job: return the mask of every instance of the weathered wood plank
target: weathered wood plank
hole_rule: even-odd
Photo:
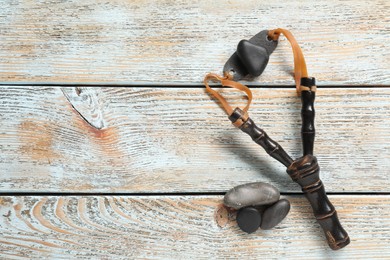
[[[385,259],[390,257],[390,196],[331,196],[338,210],[341,221],[351,237],[351,243],[348,247],[336,252],[329,249],[321,230],[312,215],[310,206],[302,196],[287,196],[292,204],[291,213],[276,228],[266,231],[260,230],[250,235],[241,232],[235,223],[235,215],[220,209],[221,197],[199,196],[149,197],[97,197],[93,196],[81,197],[0,197],[0,257],[8,258],[17,256],[32,258],[120,258],[163,258],[176,259],[191,256],[210,259],[241,258],[260,258],[319,259],[367,259],[380,258]]]
[[[236,185],[259,180],[271,183],[284,192],[297,192],[300,188],[287,177],[284,167],[271,158],[247,136],[231,126],[224,113],[202,89],[164,88],[80,88],[77,92],[75,88],[31,87],[3,87],[0,92],[0,190],[4,192],[16,191],[47,192],[203,192],[225,191]],[[390,89],[332,89],[320,88],[316,102],[316,118],[317,133],[315,151],[320,163],[322,178],[328,190],[334,192],[388,192],[390,161]],[[295,158],[302,154],[300,136],[300,100],[296,97],[294,89],[253,89],[255,99],[250,111],[251,117],[288,151]],[[232,102],[240,103],[235,94],[231,96]],[[226,95],[232,91],[225,89]]]
[[[389,31],[390,7],[388,0],[356,0],[319,2],[314,0],[302,1],[291,1],[277,0],[260,3],[256,1],[203,1],[130,1],[124,0],[110,1],[92,0],[78,1],[7,1],[1,2],[0,15],[0,82],[98,83],[133,84],[199,83],[208,71],[220,72],[226,59],[233,53],[240,39],[248,38],[261,30],[285,27],[291,29],[303,48],[310,71],[325,85],[344,84],[390,84],[390,53],[386,51],[390,43]],[[292,56],[289,44],[284,39],[271,58],[269,66],[256,84],[292,85]]]

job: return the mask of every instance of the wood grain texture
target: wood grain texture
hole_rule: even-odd
[[[0,197],[0,257],[9,259],[32,258],[68,259],[73,258],[102,258],[107,259],[150,258],[181,259],[191,257],[213,259],[237,258],[254,259],[286,258],[291,259],[370,259],[377,258],[386,259],[390,257],[390,196],[330,196],[337,206],[341,221],[351,236],[351,244],[340,251],[332,251],[327,245],[322,231],[312,216],[310,207],[302,196],[290,196],[286,198],[293,204],[290,213],[279,225],[269,231],[261,230],[249,235],[240,231],[235,221],[235,213],[226,211],[221,207],[222,197],[218,196],[128,197],[113,196],[59,197],[8,197]]]
[[[0,15],[0,82],[92,83],[133,84],[199,84],[208,71],[221,72],[224,63],[235,50],[237,43],[242,39],[247,39],[261,30],[282,27],[290,29],[302,46],[311,74],[325,85],[390,84],[390,53],[386,50],[390,44],[389,30],[390,18],[390,2],[385,0],[355,0],[319,2],[314,0],[294,1],[275,0],[267,2],[234,0],[230,1],[129,1],[125,0],[107,1],[98,0],[72,1],[47,0],[39,1],[20,1],[6,0],[1,2]],[[255,84],[274,85],[292,85],[292,53],[289,45],[284,38],[270,60],[268,68]]]
[[[232,126],[222,110],[201,88],[108,88],[8,87],[3,87],[0,92],[0,191],[7,192],[203,192],[225,191],[236,185],[256,181],[263,181],[273,184],[283,192],[300,192],[299,186],[291,181],[283,166],[271,158],[247,136]],[[322,179],[329,192],[388,192],[390,161],[390,88],[331,89],[321,88],[317,91],[316,112],[316,124],[317,134],[314,152],[319,161]],[[254,90],[254,103],[250,110],[250,116],[295,158],[302,155],[300,135],[300,101],[293,89],[277,89],[262,88]],[[237,94],[225,88],[223,91],[235,105],[244,104],[243,100],[237,100]]]

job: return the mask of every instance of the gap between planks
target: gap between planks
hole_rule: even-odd
[[[166,193],[162,192],[158,192],[150,193],[152,192],[142,193],[136,193],[114,192],[0,192],[0,196],[13,196],[18,197],[29,196],[33,197],[46,196],[59,196],[63,197],[76,196],[112,196],[135,197],[149,197],[153,196],[168,197],[197,196],[224,196],[227,192],[168,192]],[[327,195],[336,196],[342,196],[346,195],[353,196],[386,196],[390,195],[390,192],[349,192],[326,192]],[[302,196],[305,194],[301,192],[280,192],[280,196]]]
[[[172,90],[178,91],[182,88],[191,88],[189,89],[205,88],[205,85],[197,83],[191,84],[182,84],[173,82],[171,83],[163,83],[153,82],[148,84],[142,83],[143,84],[137,83],[61,83],[47,83],[43,82],[39,83],[35,82],[17,83],[0,82],[0,87],[37,87],[70,88],[74,87],[76,88],[81,87],[102,88],[100,87],[115,88],[115,87],[122,88],[150,88],[154,87],[159,88],[172,88]],[[332,85],[320,84],[316,86],[319,89],[324,89],[329,88],[333,89],[342,88],[340,89],[348,88],[346,89],[361,88],[390,88],[390,84],[382,84],[384,85],[376,84],[344,85]],[[297,87],[294,85],[260,85],[255,82],[248,82],[238,81],[241,83],[251,88],[257,89],[258,88],[286,89],[294,89]],[[222,86],[219,84],[211,82],[209,85],[214,88],[228,88]]]

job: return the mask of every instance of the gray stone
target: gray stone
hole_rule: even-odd
[[[267,208],[264,212],[262,216],[262,220],[260,228],[263,229],[270,229],[274,227],[280,223],[287,215],[288,214],[290,209],[290,205],[289,201],[285,199],[281,199],[273,205]]]
[[[233,208],[238,209],[249,206],[254,206],[267,205],[272,204],[278,201],[280,197],[279,191],[273,186],[269,184],[261,182],[256,182],[254,183],[250,183],[237,186],[228,191],[224,197],[224,202],[225,206]]]
[[[256,208],[252,207],[246,207],[240,209],[237,214],[236,219],[238,225],[241,230],[249,234],[254,232],[260,227],[261,221],[261,215],[259,211]]]
[[[266,49],[264,47],[256,45],[246,40],[241,40],[237,47],[237,54],[251,76],[256,76],[256,77],[262,74],[269,60],[269,56]]]

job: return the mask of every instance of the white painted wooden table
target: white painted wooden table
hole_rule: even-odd
[[[0,258],[11,259],[28,258],[39,259],[98,258],[102,259],[151,258],[179,259],[188,258],[220,258],[359,259],[390,258],[390,51],[390,5],[388,1],[309,1],[289,2],[278,0],[267,3],[256,1],[208,1],[188,3],[184,1],[50,1],[17,1],[3,0],[0,4]],[[229,124],[224,114],[205,92],[201,82],[206,72],[219,72],[240,39],[249,38],[259,30],[283,27],[290,29],[301,44],[311,74],[317,78],[319,88],[315,105],[317,133],[315,151],[320,163],[322,179],[343,223],[351,238],[351,245],[339,251],[330,250],[306,200],[281,166],[244,135]],[[288,43],[283,37],[264,74],[252,83],[255,98],[250,114],[267,132],[295,157],[300,156],[300,102],[295,93],[292,76],[292,54]],[[253,181],[273,183],[293,205],[289,216],[274,229],[248,235],[239,231],[233,216],[221,208],[222,194],[234,186]]]

